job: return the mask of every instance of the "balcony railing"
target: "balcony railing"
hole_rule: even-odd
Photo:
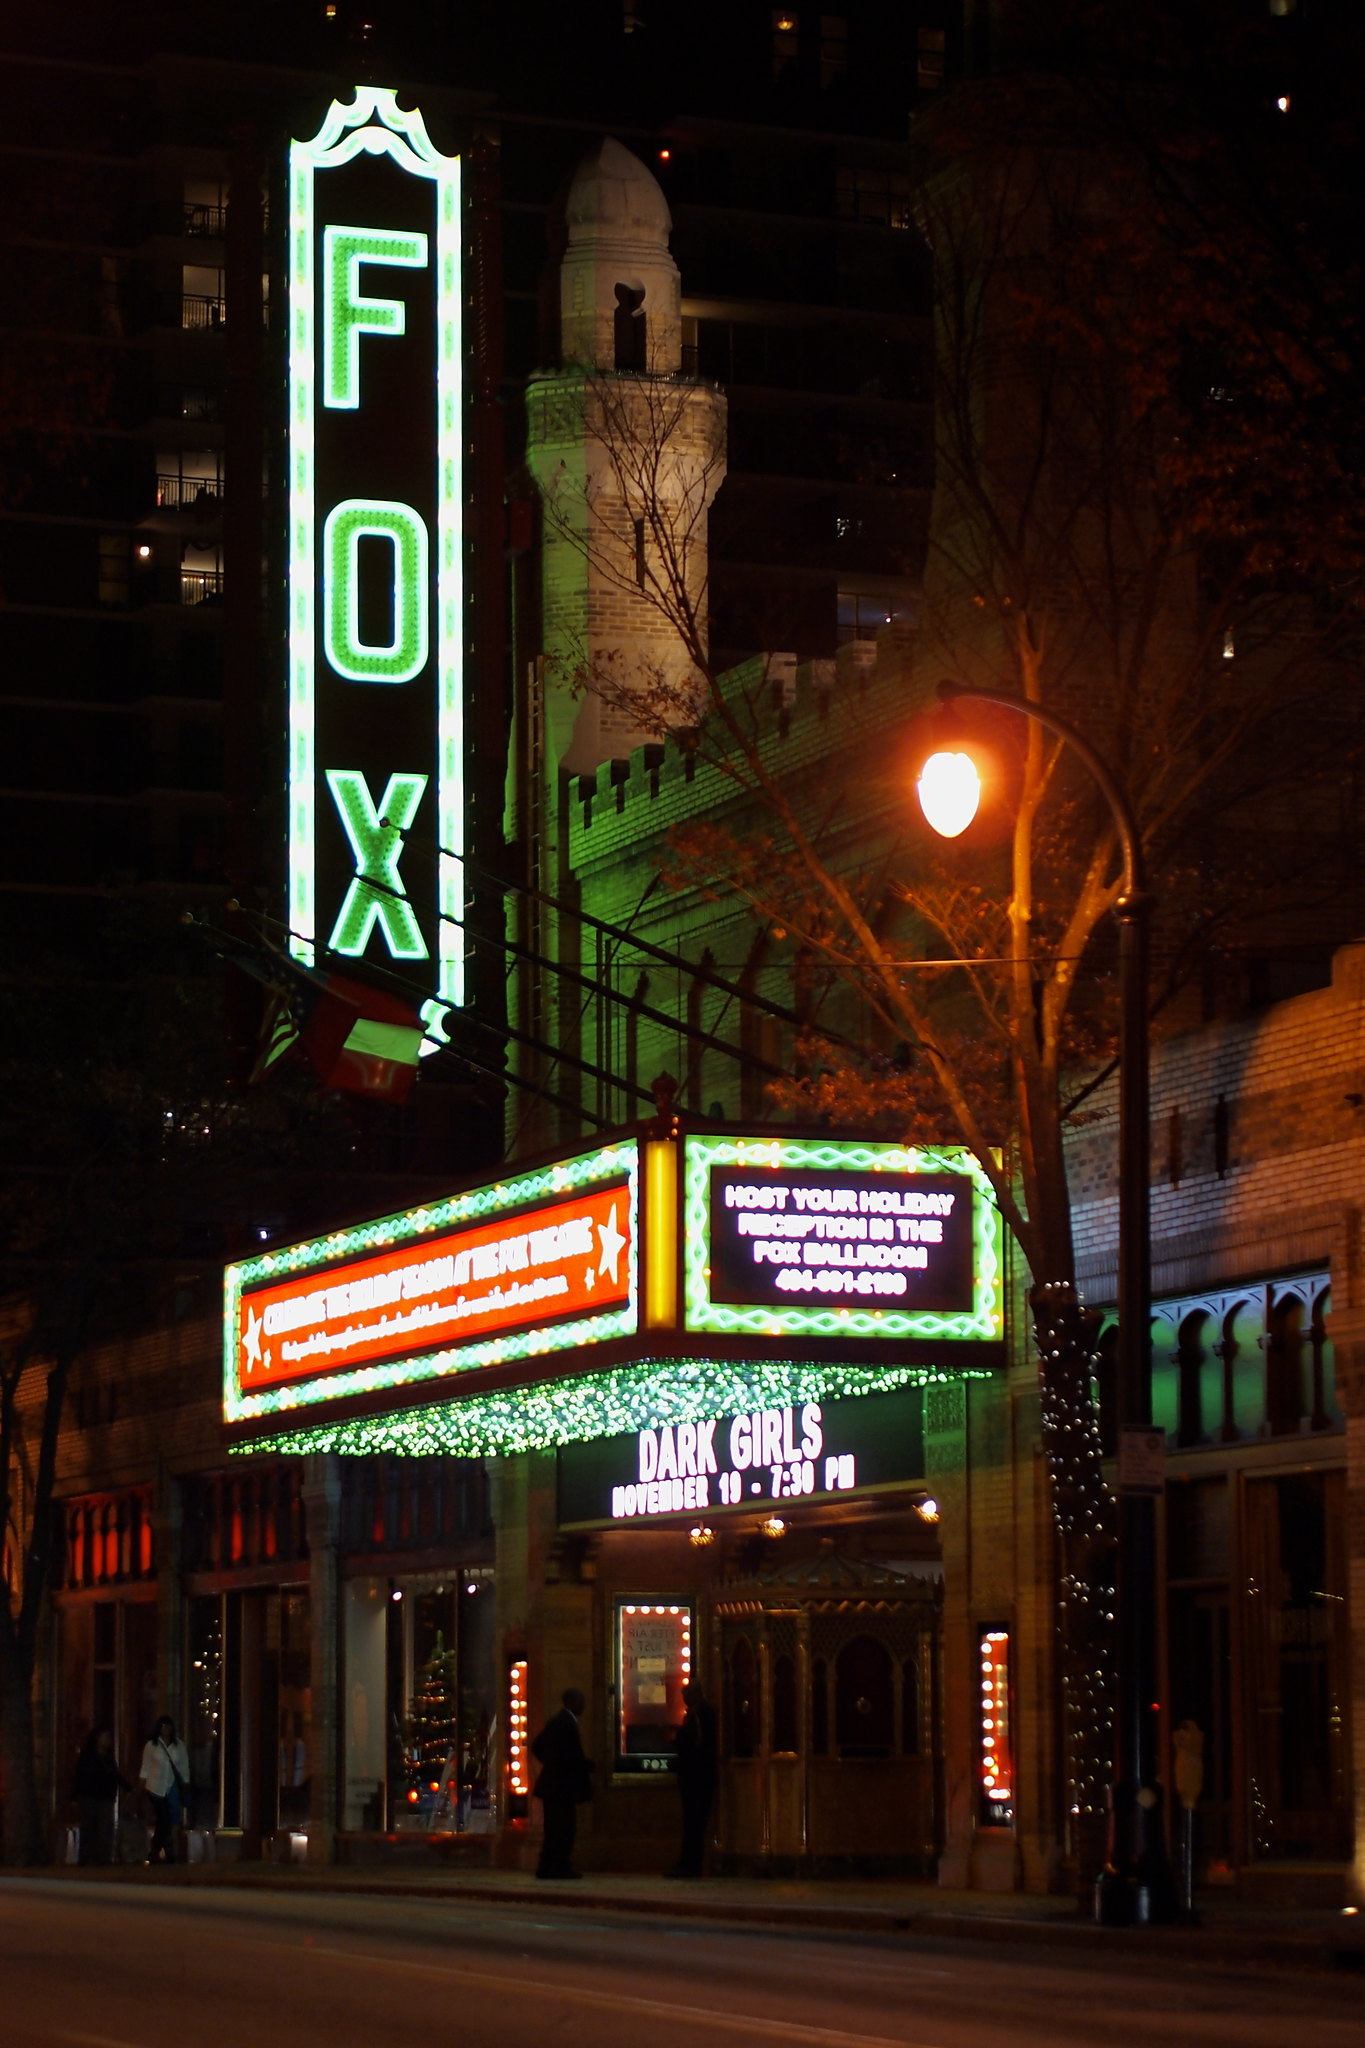
[[[182,296],[182,328],[189,330],[219,329],[225,325],[226,315],[226,303],[224,297],[185,293]]]
[[[223,593],[223,574],[219,571],[181,570],[180,600],[182,605],[191,606],[220,601]]]
[[[185,1481],[183,1555],[185,1570],[192,1572],[216,1572],[303,1561],[309,1556],[300,1476],[295,1471],[281,1469],[229,1477],[219,1473]]]
[[[156,506],[163,509],[172,508],[216,509],[221,506],[223,495],[222,480],[159,474],[156,480]]]
[[[188,235],[199,236],[220,237],[225,233],[226,207],[220,204],[208,204],[185,202],[183,209],[184,232]]]
[[[153,1579],[156,1570],[152,1507],[152,1489],[149,1485],[111,1494],[86,1496],[57,1504],[59,1554],[56,1577],[67,1590]]]

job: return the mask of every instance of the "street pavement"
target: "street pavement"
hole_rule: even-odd
[[[1295,1963],[1203,1952],[1185,1958],[1133,1934],[1130,1947],[1053,1940],[1037,1945],[927,1932],[872,1932],[724,1923],[670,1913],[627,1914],[593,1901],[567,1912],[552,1902],[198,1884],[8,1878],[0,1882],[0,2040],[6,2048],[306,2048],[385,2048],[391,2043],[460,2044],[460,2048],[702,2048],[788,2042],[796,2048],[1018,2048],[1031,2044],[1283,2048],[1290,2029],[1324,2048],[1365,2040],[1361,1977],[1320,1967],[1306,1954]]]

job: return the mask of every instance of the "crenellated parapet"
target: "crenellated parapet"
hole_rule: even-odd
[[[799,662],[788,652],[757,656],[726,673],[721,684],[745,729],[753,734],[762,766],[795,789],[827,763],[873,746],[922,707],[927,686],[915,686],[911,655],[913,628],[899,621],[883,628],[875,640],[850,641],[833,658]],[[740,824],[753,803],[724,765],[723,742],[713,730],[703,743],[695,732],[681,731],[601,763],[596,772],[572,778],[566,825],[570,868],[581,876],[634,850],[642,854],[673,829],[699,818]],[[861,833],[879,808],[869,781],[869,801],[853,823]]]

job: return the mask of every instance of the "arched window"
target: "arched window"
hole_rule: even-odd
[[[845,1645],[837,1659],[835,1711],[837,1748],[841,1756],[883,1757],[892,1754],[894,1723],[892,1659],[885,1645],[864,1634]]]
[[[1322,1290],[1315,1296],[1312,1305],[1310,1335],[1313,1357],[1313,1377],[1314,1391],[1313,1424],[1315,1428],[1341,1427],[1343,1419],[1336,1395],[1334,1345],[1328,1332],[1327,1319],[1331,1310],[1331,1287]]]
[[[1170,1437],[1178,1436],[1181,1420],[1177,1332],[1169,1315],[1158,1312],[1152,1318],[1150,1328],[1150,1377],[1152,1422]]]
[[[618,282],[615,287],[614,336],[614,361],[616,370],[642,372],[647,368],[647,317],[642,309],[645,296],[645,289]]]
[[[1225,1413],[1230,1419],[1230,1438],[1248,1438],[1258,1433],[1265,1418],[1265,1359],[1260,1346],[1261,1320],[1253,1302],[1244,1300],[1237,1303],[1223,1319],[1223,1345]]]
[[[1207,1377],[1209,1358],[1206,1341],[1210,1320],[1207,1310],[1198,1309],[1185,1316],[1180,1325],[1177,1348],[1177,1362],[1179,1381],[1179,1417],[1178,1440],[1181,1446],[1197,1445],[1214,1435],[1222,1417],[1214,1409]]]
[[[1311,1394],[1306,1404],[1304,1397],[1305,1363],[1311,1367],[1311,1354],[1305,1340],[1306,1310],[1301,1296],[1290,1292],[1281,1295],[1272,1305],[1269,1323],[1266,1362],[1267,1423],[1272,1434],[1295,1433],[1302,1415],[1311,1412]]]

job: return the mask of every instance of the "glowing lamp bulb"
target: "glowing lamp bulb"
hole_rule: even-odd
[[[939,751],[930,756],[923,764],[917,784],[919,800],[927,821],[940,836],[953,839],[966,830],[974,818],[980,803],[981,783],[977,768],[970,755],[960,751]]]

